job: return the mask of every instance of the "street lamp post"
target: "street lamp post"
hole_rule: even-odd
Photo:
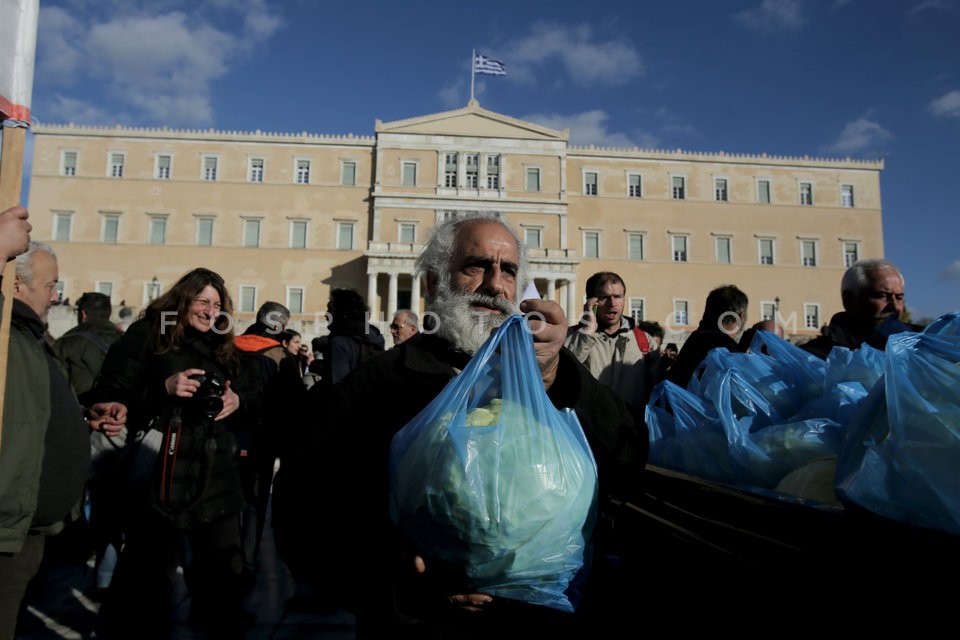
[[[149,294],[148,296],[150,301],[156,300],[159,296],[160,292],[160,282],[155,274],[150,285]]]
[[[779,296],[776,296],[774,302],[774,318],[773,318],[775,322],[779,322],[780,299]]]

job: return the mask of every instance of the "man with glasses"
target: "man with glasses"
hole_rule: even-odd
[[[408,309],[401,309],[396,312],[389,327],[394,346],[401,344],[419,332],[417,315]]]

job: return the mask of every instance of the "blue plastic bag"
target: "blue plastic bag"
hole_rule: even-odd
[[[650,445],[648,460],[651,464],[688,473],[703,478],[732,484],[736,482],[737,473],[724,430],[714,406],[670,381],[663,381],[655,387],[646,408],[645,417],[649,433]]]
[[[390,454],[390,503],[392,519],[405,531],[420,552],[463,568],[472,590],[567,611],[576,608],[566,592],[571,581],[584,564],[584,549],[592,530],[597,494],[597,466],[574,411],[556,409],[546,395],[535,356],[532,337],[524,319],[516,314],[497,329],[465,367],[425,409],[393,437]]]
[[[890,518],[920,526],[960,534],[960,420],[960,314],[950,314],[933,323],[924,333],[905,332],[890,337],[886,346],[884,375],[872,390],[852,423],[837,469],[837,492],[842,501],[853,503]]]

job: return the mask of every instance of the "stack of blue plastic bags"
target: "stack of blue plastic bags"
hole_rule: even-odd
[[[778,492],[820,502],[857,505],[899,521],[960,535],[960,313],[950,313],[928,326],[922,333],[906,332],[890,336],[883,352],[866,345],[855,351],[835,346],[825,362],[769,332],[757,332],[746,354],[713,349],[694,373],[686,389],[669,382],[658,384],[645,411],[650,434],[650,464],[742,488]]]

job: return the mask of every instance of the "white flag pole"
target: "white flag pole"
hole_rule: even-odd
[[[474,100],[474,83],[475,79],[476,57],[475,48],[472,52],[470,64],[471,72],[471,79],[470,102],[472,103]]]

